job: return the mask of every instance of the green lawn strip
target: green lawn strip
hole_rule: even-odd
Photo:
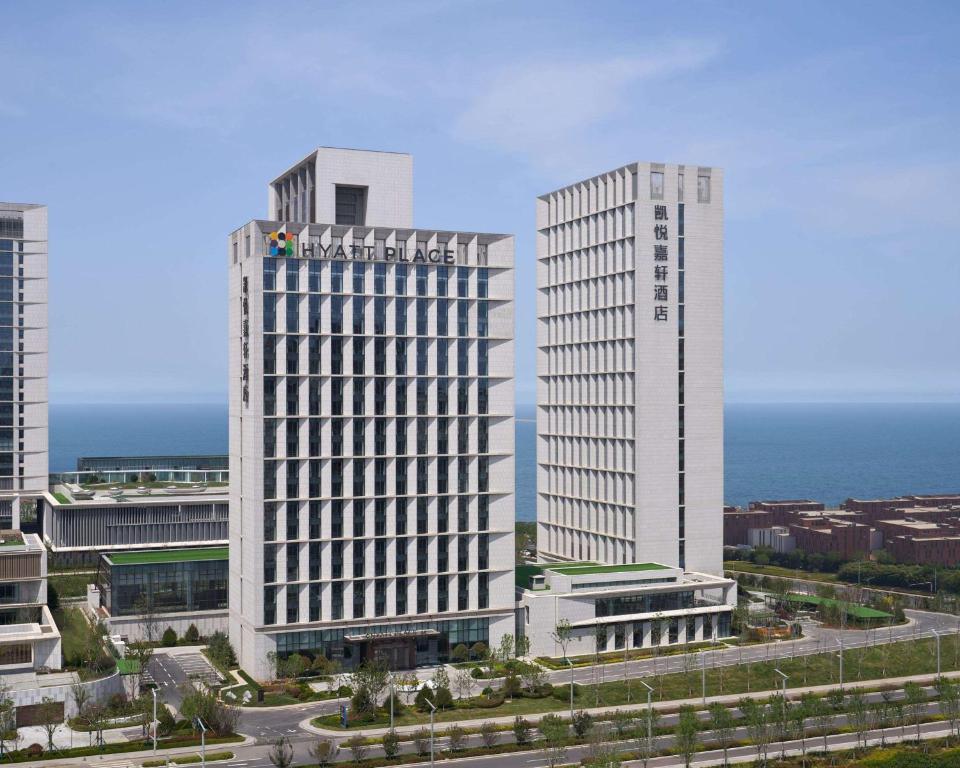
[[[55,588],[59,598],[80,597],[84,597],[87,593],[87,584],[95,582],[95,574],[59,574],[48,576],[48,585]]]
[[[71,499],[70,499],[64,494],[60,492],[55,492],[51,495],[61,504],[67,505],[72,503]]]
[[[674,646],[662,646],[657,653],[652,648],[627,650],[626,661],[631,661],[678,655],[688,652],[717,649],[718,645],[708,642]],[[569,665],[562,658],[538,657],[534,660],[539,664],[552,670],[564,670],[569,669]],[[568,658],[575,668],[591,666],[597,663],[597,658],[593,655],[568,656]],[[599,664],[622,663],[625,659],[623,651],[599,654]],[[739,638],[723,639],[728,645],[746,645],[750,643],[741,643]]]
[[[778,576],[786,578],[833,583],[841,583],[836,573],[820,572],[811,572],[770,565],[760,565],[747,561],[724,561],[724,570],[736,571],[760,575]]]
[[[158,550],[136,552],[113,552],[106,555],[114,565],[135,565],[158,564],[215,560],[227,560],[230,550],[226,547],[209,547],[207,548]]]
[[[777,690],[783,681],[774,670],[778,668],[789,677],[788,689],[807,686],[835,685],[839,683],[837,655],[832,652],[719,667],[708,667],[706,671],[706,692],[707,696],[743,694],[752,691]],[[844,681],[875,680],[912,675],[936,674],[936,652],[934,639],[920,639],[866,648],[844,650]],[[436,712],[436,722],[443,722],[555,712],[569,709],[569,701],[551,696],[541,698],[515,698],[496,707],[477,706],[475,698],[466,700],[452,709]],[[638,681],[627,682],[618,680],[598,685],[582,684],[575,703],[578,708],[617,706],[640,702],[643,688]],[[648,676],[644,680],[653,687],[656,701],[669,701],[692,698],[701,695],[701,668],[692,663],[690,671]],[[956,635],[941,639],[942,670],[947,671],[960,669],[960,653]],[[427,715],[408,710],[395,717],[395,725],[420,725],[430,722]],[[331,715],[313,720],[318,727],[339,729],[339,715]],[[383,717],[374,722],[350,724],[349,730],[389,726],[388,718]],[[632,701],[627,701],[628,688]]]
[[[81,747],[46,752],[40,755],[28,754],[25,749],[17,752],[7,752],[4,757],[3,762],[8,763],[28,762],[37,760],[60,759],[76,757],[86,757],[110,754],[118,754],[148,750],[152,748],[152,740],[137,740],[128,742],[111,743],[103,746]],[[199,737],[163,739],[158,740],[158,749],[170,749],[201,746]],[[207,737],[205,744],[209,745],[234,743],[243,741],[244,737],[237,735],[220,737]]]
[[[200,763],[203,759],[201,754],[195,754],[172,757],[168,759],[170,763],[178,765],[183,765]],[[230,760],[234,758],[234,753],[230,751],[222,751],[218,752],[207,753],[205,758],[207,762]],[[153,759],[142,762],[143,768],[158,768],[167,765],[167,758],[162,759]]]

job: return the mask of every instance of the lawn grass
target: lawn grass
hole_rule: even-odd
[[[186,765],[200,763],[203,757],[199,754],[192,755],[183,755],[169,758],[169,762],[176,765]],[[207,762],[229,760],[233,759],[234,753],[230,751],[208,752],[205,758]],[[159,768],[167,765],[167,758],[161,759],[153,759],[147,760],[142,763],[143,768]]]
[[[760,565],[746,561],[724,561],[724,569],[729,570],[762,575],[778,576],[786,578],[833,583],[841,583],[835,573],[806,571],[771,565]]]
[[[135,565],[216,560],[228,560],[229,550],[226,546],[213,548],[158,550],[135,552],[117,552],[108,554],[107,557],[113,565]]]
[[[840,684],[837,654],[832,651],[816,655],[773,659],[740,666],[708,667],[706,671],[706,696],[777,690],[783,683],[775,668],[788,675],[788,687]],[[881,681],[889,677],[936,673],[936,648],[934,639],[919,639],[860,649],[844,650],[844,681],[871,680]],[[436,722],[444,722],[560,711],[569,709],[569,701],[548,696],[544,698],[518,698],[494,708],[477,706],[476,699],[465,700],[453,709],[436,712]],[[580,692],[575,701],[577,707],[615,706],[642,701],[645,690],[638,681],[616,680],[595,685],[580,683]],[[662,702],[701,696],[701,669],[692,655],[689,672],[649,676],[644,680],[653,687],[655,699]],[[960,649],[956,635],[941,638],[941,661],[943,671],[960,670]],[[429,715],[408,709],[394,718],[397,726],[429,723]],[[339,715],[316,718],[315,725],[328,728],[339,728]],[[383,715],[376,721],[351,724],[351,729],[388,726],[388,716]]]
[[[87,640],[93,630],[84,617],[80,609],[71,607],[58,609],[54,614],[54,619],[61,634],[62,657],[69,658],[79,656],[87,646]]]
[[[87,584],[95,582],[95,574],[74,574],[48,575],[48,585],[54,587],[59,597],[63,598],[76,597],[84,597],[87,593]]]

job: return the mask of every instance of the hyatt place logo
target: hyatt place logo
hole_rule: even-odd
[[[269,256],[295,256],[295,235],[291,233],[281,232],[276,231],[269,233]]]

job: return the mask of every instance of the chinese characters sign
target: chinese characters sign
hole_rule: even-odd
[[[668,318],[668,245],[668,215],[667,206],[663,204],[656,204],[654,208],[654,299],[656,303],[654,307],[654,321],[659,322],[666,322]]]

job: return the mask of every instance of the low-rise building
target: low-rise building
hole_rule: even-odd
[[[569,620],[573,633],[568,655],[700,642],[731,635],[731,618],[736,599],[736,583],[732,579],[692,572],[655,563],[632,563],[616,565],[568,562],[517,566],[518,635],[529,639],[531,656],[559,656],[563,652],[551,635],[562,620]]]
[[[100,552],[160,548],[178,548],[227,544],[229,520],[229,493],[227,485],[191,484],[173,484],[156,488],[154,484],[131,488],[117,485],[83,485],[69,483],[54,486],[54,492],[44,493],[40,506],[44,541],[58,561],[96,564]]]
[[[19,531],[1,531],[0,536],[0,674],[28,670],[56,670],[62,667],[61,637],[47,604],[47,553],[37,534],[24,534]]]
[[[128,640],[149,639],[158,640],[165,629],[170,626],[181,636],[192,623],[204,637],[227,628],[228,604],[228,547],[152,550],[135,552],[110,552],[101,556],[95,583],[88,588],[88,605],[107,625],[111,633],[125,636]]]

